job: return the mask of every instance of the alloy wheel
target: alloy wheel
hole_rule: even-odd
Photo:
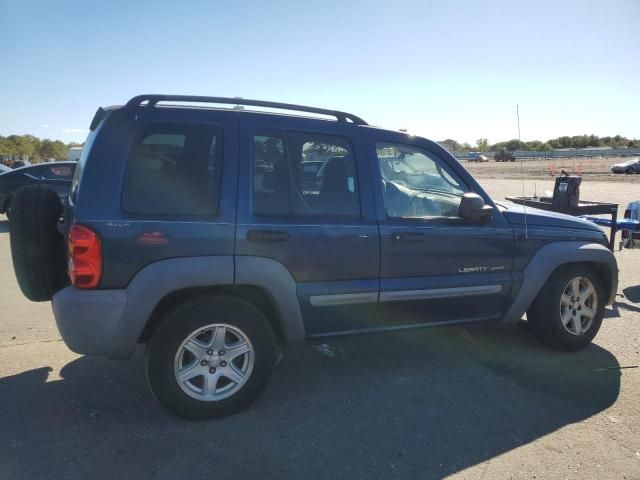
[[[250,377],[255,361],[255,354],[253,346],[246,334],[236,327],[226,324],[210,324],[189,334],[179,347],[174,359],[174,375],[179,386],[186,394],[198,400],[211,402],[225,399],[233,395],[241,389]]]
[[[589,278],[582,276],[571,279],[565,287],[561,296],[560,303],[560,317],[565,330],[569,333],[576,336],[580,336],[586,333],[592,325],[597,312],[598,304],[597,292],[594,285]]]

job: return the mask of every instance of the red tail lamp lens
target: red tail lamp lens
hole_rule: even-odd
[[[102,251],[100,239],[96,233],[89,228],[81,225],[75,224],[71,226],[68,237],[68,272],[72,285],[78,288],[85,289],[91,289],[96,287],[101,279],[102,269]]]

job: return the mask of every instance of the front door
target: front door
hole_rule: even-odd
[[[390,327],[429,323],[460,322],[498,318],[504,312],[511,287],[512,254],[514,241],[512,229],[496,208],[491,219],[483,224],[473,224],[458,218],[458,208],[463,193],[473,191],[488,198],[469,174],[442,149],[435,144],[399,133],[367,129],[367,146],[374,182],[381,187],[375,189],[377,210],[381,236],[380,306],[385,325]]]
[[[240,176],[236,241],[236,255],[249,255],[271,258],[283,264],[295,279],[307,336],[363,328],[372,316],[368,313],[375,311],[379,290],[379,238],[368,164],[359,130],[353,125],[285,117],[277,119],[258,114],[242,113],[240,120]]]

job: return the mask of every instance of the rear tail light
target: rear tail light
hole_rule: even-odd
[[[91,289],[96,287],[101,279],[102,271],[102,250],[100,238],[94,231],[87,227],[75,224],[70,227],[68,238],[68,272],[72,285],[78,288],[85,289]]]

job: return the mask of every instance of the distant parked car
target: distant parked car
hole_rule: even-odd
[[[475,154],[467,161],[474,162],[488,162],[489,160],[487,156],[477,153],[479,154]]]
[[[501,151],[497,152],[494,156],[495,161],[498,162],[511,162],[515,161],[515,157],[512,153],[507,151],[506,149],[502,149]]]
[[[622,163],[614,164],[611,168],[612,173],[624,173],[629,174],[636,173],[640,173],[640,158],[636,158]]]
[[[69,191],[77,162],[58,162],[33,165],[10,170],[0,174],[0,213],[6,213],[9,217],[10,213],[12,197],[16,191],[25,186],[34,184],[47,186],[51,188],[56,192],[63,202]]]
[[[27,160],[18,160],[20,161],[15,161],[13,164],[13,168],[15,169],[27,166],[30,166],[31,164],[32,163]]]

